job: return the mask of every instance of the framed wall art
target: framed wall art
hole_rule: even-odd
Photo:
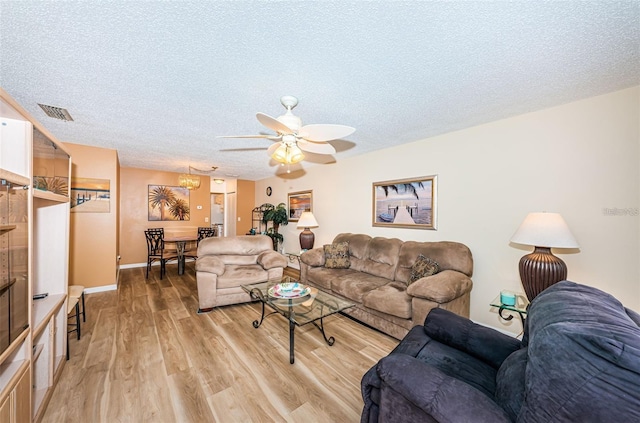
[[[71,186],[70,211],[73,213],[85,212],[102,213],[110,213],[110,180],[106,179],[84,178],[77,178],[73,177],[71,180]]]
[[[372,226],[377,227],[389,227],[437,230],[436,222],[437,175],[414,178],[377,182],[373,183]]]
[[[288,193],[288,199],[289,221],[298,221],[300,217],[303,212],[308,211],[312,212],[312,191],[302,191],[298,192]]]
[[[148,221],[186,221],[190,220],[189,189],[176,186],[158,185],[148,185]]]

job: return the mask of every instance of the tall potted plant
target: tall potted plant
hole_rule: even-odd
[[[288,215],[285,203],[281,203],[276,206],[267,203],[262,206],[264,210],[263,217],[263,222],[267,223],[272,222],[272,227],[267,230],[267,235],[272,238],[274,250],[278,251],[278,244],[283,241],[283,236],[278,231],[280,225],[288,225]]]

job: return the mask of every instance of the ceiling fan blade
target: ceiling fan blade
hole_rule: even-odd
[[[277,119],[265,114],[261,113],[257,113],[256,116],[258,120],[261,124],[274,131],[280,134],[291,134],[294,132],[290,128],[279,121]]]
[[[336,152],[335,148],[329,143],[319,143],[308,141],[303,139],[299,139],[297,143],[298,147],[302,150],[308,152],[319,154],[335,154]]]
[[[277,135],[265,135],[259,134],[261,135],[247,135],[227,136],[216,136],[216,138],[265,138],[275,140],[280,139],[281,137]]]
[[[322,142],[336,139],[340,139],[348,136],[355,132],[355,128],[343,125],[323,124],[310,124],[302,127],[299,132],[298,136],[307,140],[317,142]]]

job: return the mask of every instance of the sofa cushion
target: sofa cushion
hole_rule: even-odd
[[[527,321],[528,335],[528,360],[526,372],[527,393],[518,418],[523,421],[640,421],[640,329],[619,301],[610,295],[595,288],[566,281],[562,281],[548,288],[538,295],[530,305]]]
[[[258,255],[257,259],[257,263],[265,269],[279,268],[285,268],[288,264],[287,258],[283,255],[273,250],[267,250],[269,251],[264,251]]]
[[[366,273],[384,278],[388,280],[394,280],[399,252],[403,242],[396,238],[391,238],[375,237],[370,240],[366,255],[363,261],[361,271]]]
[[[333,243],[348,242],[349,244],[350,268],[360,271],[362,271],[363,264],[366,257],[367,251],[371,237],[365,234],[361,234],[341,233],[334,238]]]
[[[473,261],[471,253],[468,247],[463,244],[449,241],[429,242],[405,241],[401,248],[397,259],[398,263],[394,279],[406,282],[410,281],[411,269],[419,254],[421,254],[434,260],[438,263],[440,272],[447,270],[454,270],[471,277],[473,269]]]
[[[496,386],[495,400],[507,413],[512,421],[516,421],[518,415],[524,401],[525,385],[526,378],[525,374],[527,362],[527,349],[523,348],[513,353],[505,359],[502,365],[499,369],[496,378],[497,383]]]
[[[243,285],[263,282],[268,280],[268,272],[259,265],[256,264],[252,265],[226,265],[224,274],[218,276],[217,281],[217,289],[236,287]]]
[[[222,275],[225,270],[225,266],[223,262],[219,258],[215,256],[202,256],[197,258],[195,266],[197,272],[203,272],[214,273],[218,275]]]
[[[363,295],[362,303],[365,307],[405,319],[410,319],[412,315],[411,302],[411,298],[406,292],[406,284],[399,282],[390,282],[380,287],[374,289]]]
[[[421,254],[419,254],[411,269],[411,273],[410,278],[407,284],[408,285],[422,278],[427,276],[431,276],[439,272],[439,266],[436,261]]]
[[[327,244],[323,246],[325,256],[325,260],[324,267],[332,269],[347,269],[350,267],[349,250],[349,242],[337,242],[339,243]]]
[[[328,269],[324,267],[312,267],[307,270],[305,283],[309,283],[329,291],[332,289],[333,281],[353,274],[360,274],[356,270],[350,269]]]
[[[476,388],[492,399],[494,395],[497,370],[484,362],[462,351],[433,340],[426,344],[416,357],[421,361],[438,369],[449,376],[464,382]]]
[[[353,273],[345,273],[342,277],[333,279],[331,287],[332,291],[349,299],[358,302],[362,304],[363,296],[370,291],[385,285],[390,281],[387,279],[376,276],[354,271]]]

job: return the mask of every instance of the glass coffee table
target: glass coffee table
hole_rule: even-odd
[[[292,284],[298,282],[286,276],[282,280],[266,282],[255,284],[243,285],[242,288],[249,293],[252,299],[261,301],[262,310],[260,319],[253,322],[254,328],[259,328],[266,317],[275,314],[283,316],[289,321],[290,363],[294,364],[294,334],[296,326],[301,326],[311,323],[322,333],[325,341],[331,347],[335,341],[334,337],[326,337],[323,322],[324,318],[355,305],[333,295],[312,287],[301,285],[301,296],[281,296],[278,288],[284,286],[283,284]],[[272,311],[265,315],[265,306],[269,307]],[[283,295],[289,295],[283,290]]]

